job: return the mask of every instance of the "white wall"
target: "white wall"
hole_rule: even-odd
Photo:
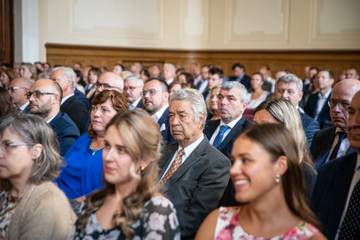
[[[22,0],[23,6],[23,18],[28,19],[23,21],[23,59],[45,58],[45,43],[53,43],[126,47],[162,48],[181,49],[223,49],[282,50],[293,49],[300,50],[323,49],[360,49],[360,0],[354,0],[181,0],[37,0]]]

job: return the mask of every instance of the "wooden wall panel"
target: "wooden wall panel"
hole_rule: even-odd
[[[46,52],[47,60],[52,64],[58,64],[71,65],[76,62],[80,62],[84,65],[92,64],[98,66],[105,66],[110,67],[116,63],[122,63],[127,66],[134,62],[141,62],[145,65],[150,65],[156,63],[161,64],[167,62],[182,66],[188,68],[191,63],[208,64],[220,65],[224,70],[226,74],[231,74],[231,68],[232,64],[238,62],[245,65],[248,73],[258,71],[259,67],[266,64],[269,65],[273,73],[282,69],[288,69],[303,78],[303,73],[304,67],[308,65],[317,66],[321,68],[328,68],[332,70],[337,77],[343,70],[349,67],[354,67],[360,70],[360,51],[327,50],[315,51],[258,51],[254,50],[250,51],[226,50],[201,50],[197,51],[175,50],[128,48],[71,45],[51,44],[46,44]]]
[[[0,63],[12,63],[13,61],[13,6],[13,1],[11,0],[0,0]]]

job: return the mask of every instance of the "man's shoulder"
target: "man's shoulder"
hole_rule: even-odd
[[[331,176],[331,177],[339,170],[346,168],[352,168],[352,164],[353,165],[355,166],[357,157],[357,153],[355,152],[356,153],[349,154],[328,163],[324,165],[319,169],[318,174],[318,178],[320,178],[324,176]]]

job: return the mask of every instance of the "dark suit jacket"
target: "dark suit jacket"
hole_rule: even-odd
[[[73,96],[69,98],[62,104],[61,103],[60,111],[68,114],[69,116],[73,121],[76,125],[80,131],[81,135],[82,134],[88,130],[89,121],[90,117],[89,116],[89,109],[80,101],[74,96]]]
[[[158,119],[158,122],[157,122],[160,128],[161,133],[163,138],[163,140],[165,144],[174,143],[175,141],[171,135],[170,131],[169,122],[169,108],[167,108],[164,112],[162,116]]]
[[[302,125],[304,129],[308,145],[309,146],[311,146],[313,138],[316,132],[320,130],[320,127],[318,122],[317,121],[306,114],[301,112],[299,112],[301,117]]]
[[[312,208],[320,220],[323,227],[323,232],[327,237],[329,239],[334,239],[337,231],[347,198],[348,193],[356,164],[357,156],[357,152],[340,158],[325,165],[320,169],[314,191],[312,197]],[[360,239],[360,234],[354,239]]]
[[[229,158],[230,158],[233,144],[237,137],[245,130],[251,126],[251,123],[243,117],[242,117],[230,131],[227,136],[223,139],[222,143],[219,145],[218,150],[222,152],[223,154]],[[208,120],[206,124],[204,131],[205,134],[209,140],[210,140],[217,127],[218,127],[221,121],[219,120]]]
[[[314,136],[313,141],[310,148],[310,152],[314,160],[316,169],[318,169],[323,165],[324,165],[327,158],[329,154],[336,135],[336,127],[330,127],[321,130],[317,132]],[[350,147],[349,148],[346,154],[350,154],[356,151],[354,148]]]
[[[181,235],[182,239],[193,239],[195,234],[204,218],[214,209],[217,207],[229,180],[230,161],[220,152],[211,145],[205,137],[204,139],[195,149],[181,166],[177,170],[171,178],[166,182],[162,191],[165,196],[169,198],[176,208],[181,228]],[[160,169],[160,177],[165,172],[178,147],[176,143],[164,147],[163,154],[159,163]]]
[[[331,94],[330,94],[323,107],[320,112],[318,117],[317,120],[319,122],[321,130],[322,129],[328,127],[333,126],[330,116],[330,109],[327,103],[329,100],[331,96]],[[309,96],[309,98],[304,108],[305,113],[309,115],[310,117],[314,118],[316,113],[316,109],[318,100],[318,92],[315,93]]]
[[[239,78],[235,76],[233,76],[229,77],[229,81],[237,81],[244,85],[249,92],[251,91],[251,79],[249,75],[245,74],[241,77],[243,78]]]
[[[56,134],[57,136],[58,141],[60,145],[60,153],[63,157],[67,151],[77,139],[80,135],[80,133],[76,125],[66,113],[59,112],[51,122],[49,123],[52,128]]]
[[[88,100],[84,94],[77,89],[75,89],[74,94],[75,98],[79,100],[81,102],[86,106],[86,108],[90,110],[91,105],[89,100]]]

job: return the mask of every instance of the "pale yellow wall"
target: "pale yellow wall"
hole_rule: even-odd
[[[360,0],[60,0],[39,0],[39,8],[40,56],[45,57],[44,43],[55,43],[128,47],[186,49],[253,49],[257,50],[268,49],[272,50],[287,49],[360,49]]]

